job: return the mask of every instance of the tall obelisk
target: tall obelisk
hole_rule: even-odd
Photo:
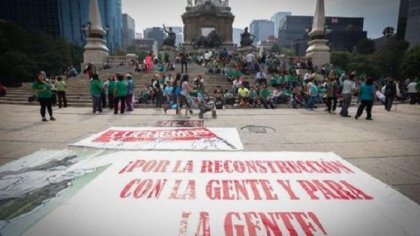
[[[324,0],[317,0],[315,14],[314,16],[312,30],[308,34],[311,39],[308,43],[309,47],[306,51],[306,57],[311,58],[314,66],[318,66],[319,68],[326,64],[330,63],[330,49],[328,45],[327,46],[328,40],[326,39],[325,26],[325,13]]]
[[[84,64],[91,63],[95,65],[100,65],[102,66],[106,59],[109,55],[109,50],[106,45],[105,37],[107,33],[102,27],[102,23],[99,9],[97,0],[90,0],[89,13],[89,21],[88,25],[85,29],[87,37],[87,43],[84,48]]]

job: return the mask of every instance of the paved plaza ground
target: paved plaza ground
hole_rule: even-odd
[[[246,151],[264,151],[333,152],[417,202],[420,203],[420,105],[398,105],[397,111],[387,112],[380,106],[375,106],[373,112],[373,121],[367,121],[363,117],[358,120],[351,118],[343,118],[338,115],[330,115],[321,109],[314,111],[308,111],[304,109],[277,109],[273,110],[255,109],[242,109],[218,110],[218,119],[212,119],[210,114],[206,114],[204,121],[205,127],[233,127],[237,129]],[[198,119],[197,115],[189,116],[176,116],[174,111],[170,111],[165,115],[162,110],[152,109],[138,109],[133,112],[122,115],[114,115],[108,110],[99,115],[92,114],[90,108],[77,108],[53,109],[57,121],[41,122],[38,106],[6,105],[0,105],[0,165],[9,162],[42,149],[79,149],[67,145],[113,126],[136,127],[151,127],[161,120],[186,119]],[[351,107],[350,113],[355,114],[355,107]]]

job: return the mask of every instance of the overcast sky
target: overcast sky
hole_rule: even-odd
[[[325,0],[326,16],[365,17],[364,26],[369,38],[376,38],[382,36],[382,30],[387,26],[393,26],[396,30],[400,0]],[[187,0],[122,0],[122,12],[128,14],[135,20],[137,32],[143,33],[143,29],[156,26],[161,27],[163,23],[167,26],[183,26],[181,16],[185,11]],[[277,12],[281,11],[292,12],[293,15],[314,15],[316,0],[230,0],[229,4],[235,17],[233,28],[243,28],[249,25],[253,19],[268,19]]]

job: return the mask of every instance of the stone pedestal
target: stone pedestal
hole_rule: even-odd
[[[84,48],[85,49],[83,55],[85,64],[90,63],[94,64],[95,65],[101,65],[101,67],[105,61],[106,63],[106,59],[109,55],[109,51],[107,47],[106,46],[106,41],[102,39],[98,38],[87,38],[87,43]]]
[[[331,63],[330,62],[330,49],[328,45],[327,44],[328,40],[324,39],[315,39],[308,42],[309,47],[306,51],[306,57],[311,58],[313,65],[314,66],[318,66],[320,69],[323,65]]]
[[[177,52],[176,48],[175,47],[165,46],[167,45],[163,46],[160,52],[162,56],[162,60],[164,60],[165,56],[165,54],[169,55],[169,59],[171,62],[175,62],[175,60]]]
[[[255,46],[251,45],[249,46],[241,47],[237,49],[237,53],[238,52],[242,54],[256,53],[257,52],[257,48]]]

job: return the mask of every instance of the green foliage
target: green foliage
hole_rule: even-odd
[[[369,55],[353,54],[351,58],[350,59],[348,67],[348,71],[353,70],[357,71],[358,74],[365,74],[369,76],[379,77],[381,75],[381,71],[380,67],[373,57],[373,56]]]
[[[76,66],[80,65],[82,57],[82,48],[67,42],[62,38],[54,38],[42,32],[29,33],[15,24],[8,22],[0,22],[0,78],[2,82],[9,85],[16,86],[22,82],[33,81],[34,77],[38,70],[44,70],[48,75],[55,74],[60,74],[64,71],[66,67],[72,64]]]
[[[341,68],[346,71],[348,71],[348,67],[352,56],[352,54],[346,51],[339,51],[337,52],[332,52],[331,55],[331,63],[335,66],[337,66]]]
[[[374,53],[375,49],[375,45],[373,40],[369,39],[363,39],[359,41],[355,48],[355,52],[357,53],[364,54],[370,54]]]
[[[279,45],[280,44],[274,43],[271,48],[271,51],[274,52],[280,52],[281,50]]]
[[[407,78],[411,78],[420,77],[420,45],[409,50],[404,57],[400,66],[400,70],[402,77],[403,75],[402,79]]]
[[[394,37],[386,40],[388,41],[384,47],[374,53],[374,60],[380,67],[380,71],[386,76],[390,76],[395,78],[399,78],[399,72],[398,70],[406,52],[410,44],[404,40],[399,40]]]

